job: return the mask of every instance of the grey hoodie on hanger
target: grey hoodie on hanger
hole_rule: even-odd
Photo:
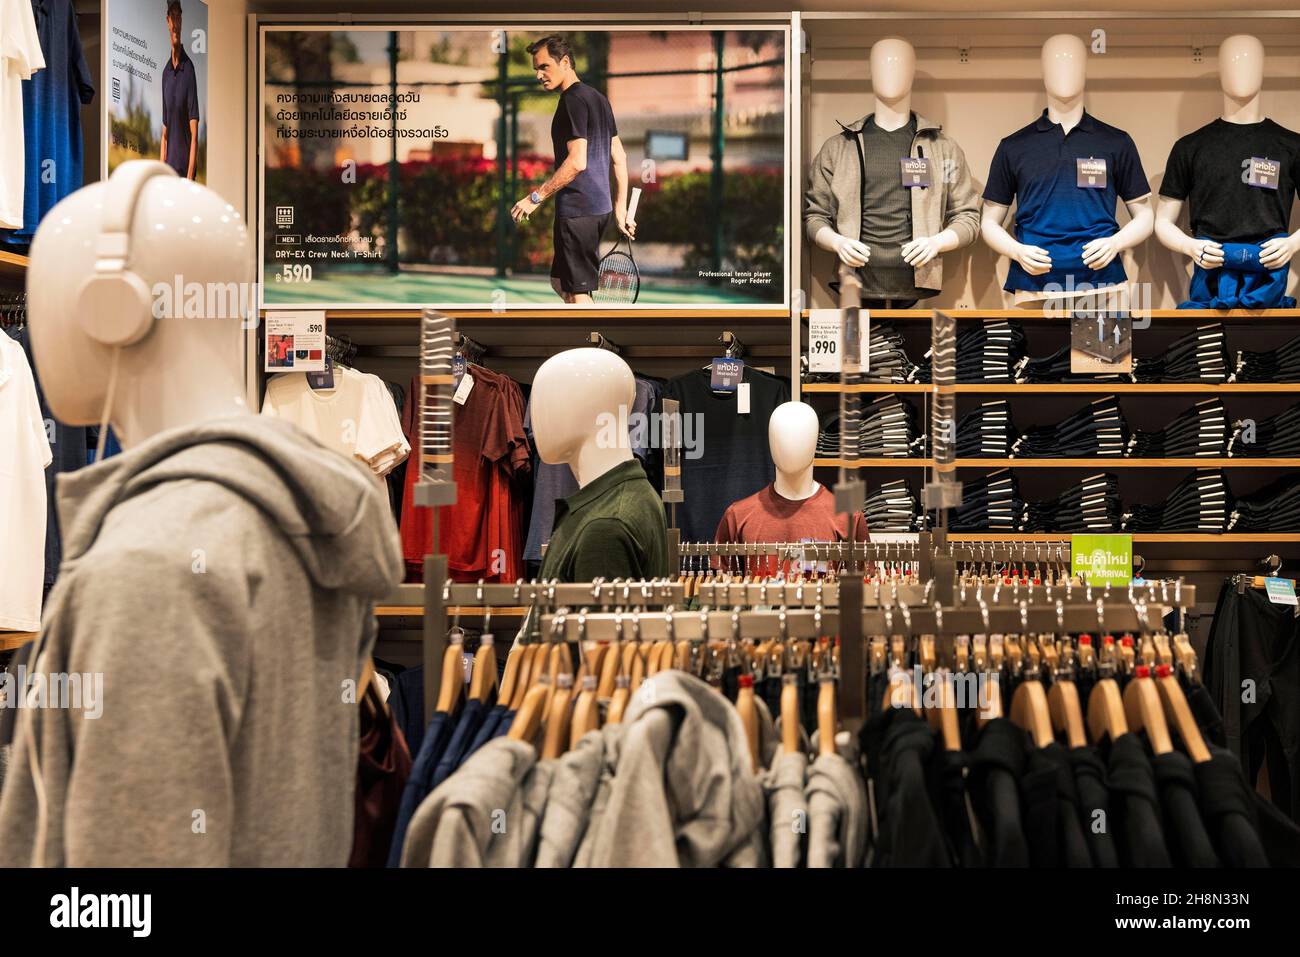
[[[855,867],[861,866],[867,839],[867,798],[862,773],[856,765],[839,754],[820,754],[809,767],[805,789],[808,811],[808,868]]]
[[[424,799],[412,818],[405,837],[400,863],[402,867],[488,867],[488,850],[502,826],[510,828],[507,811],[528,774],[537,764],[537,751],[531,744],[500,736],[487,742],[457,770]]]
[[[363,469],[286,422],[249,414],[164,432],[111,459],[58,478],[58,507],[65,548],[58,582],[50,596],[33,672],[102,677],[103,700],[20,712],[9,773],[0,800],[0,866],[345,866],[352,844],[358,741],[357,680],[375,637],[373,604],[402,580],[401,548],[386,496]]]
[[[601,729],[590,731],[581,738],[573,749],[558,759],[552,775],[545,810],[542,818],[534,866],[541,868],[566,868],[572,865],[582,837],[586,829],[603,768],[606,735],[617,734],[622,725],[607,725]]]
[[[626,713],[616,769],[606,808],[596,823],[590,867],[711,867],[726,863],[731,855],[747,844],[765,819],[763,794],[757,777],[752,770],[743,724],[734,706],[708,684],[678,670],[663,671],[645,680],[633,696]]]

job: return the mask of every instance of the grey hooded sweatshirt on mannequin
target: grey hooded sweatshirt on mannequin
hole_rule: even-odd
[[[0,800],[0,866],[344,866],[352,842],[358,737],[355,683],[376,637],[372,605],[402,579],[401,547],[384,490],[360,467],[286,422],[248,414],[166,432],[95,466],[59,477],[58,505],[65,546],[60,578],[50,597],[34,672],[102,675],[102,701],[20,712],[9,773]]]

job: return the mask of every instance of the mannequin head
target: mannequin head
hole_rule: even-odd
[[[584,486],[616,465],[632,458],[627,435],[627,419],[635,400],[635,378],[625,361],[608,349],[580,348],[559,353],[543,363],[534,376],[531,397],[531,422],[538,455],[549,464],[569,464],[580,486]]]
[[[48,404],[56,417],[73,426],[100,422],[116,352],[117,382],[108,418],[125,448],[165,429],[244,411],[243,308],[253,304],[251,247],[239,214],[210,188],[179,178],[160,162],[135,161],[118,168],[108,182],[93,183],[62,200],[43,220],[32,243],[27,288],[33,352]],[[162,167],[140,182],[132,203],[131,186],[141,167]]]
[[[1221,88],[1225,95],[1235,100],[1248,100],[1258,95],[1262,88],[1264,73],[1264,48],[1262,42],[1254,36],[1240,34],[1231,36],[1224,40],[1219,49],[1219,64]]]
[[[1042,47],[1041,62],[1044,84],[1049,97],[1061,100],[1070,100],[1083,95],[1086,82],[1087,47],[1080,38],[1071,34],[1058,34],[1049,38]]]
[[[770,450],[776,470],[776,490],[785,497],[795,500],[810,497],[817,488],[812,476],[819,429],[818,417],[813,408],[807,404],[792,401],[781,404],[773,412],[769,420],[768,436]]]
[[[900,38],[888,38],[875,42],[870,53],[870,73],[873,92],[877,99],[889,103],[910,95],[915,75],[916,55],[914,48],[908,41]]]

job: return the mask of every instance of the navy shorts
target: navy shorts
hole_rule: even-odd
[[[598,268],[601,238],[608,224],[611,214],[606,214],[555,219],[553,236],[554,248],[551,276],[558,279],[562,291],[573,294],[593,292],[598,286]]]

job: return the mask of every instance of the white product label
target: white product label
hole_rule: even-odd
[[[467,372],[462,376],[459,386],[456,389],[453,395],[453,401],[457,404],[464,405],[474,385],[474,379],[472,375]]]
[[[843,354],[843,312],[837,309],[812,309],[809,315],[808,372],[813,373],[838,373],[842,370]],[[859,310],[860,361],[862,372],[868,369],[869,319],[867,310]]]
[[[748,414],[750,411],[750,383],[743,382],[738,384],[737,391],[737,410],[738,414]]]

